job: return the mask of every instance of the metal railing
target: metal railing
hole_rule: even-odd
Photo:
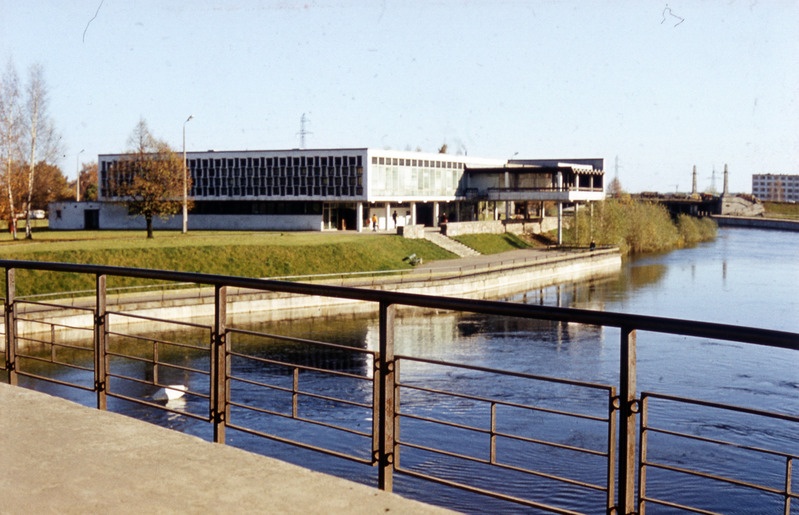
[[[173,412],[212,425],[214,442],[225,443],[228,429],[376,467],[378,487],[391,491],[396,473],[556,513],[574,513],[568,508],[530,493],[565,489],[573,496],[595,496],[597,509],[611,513],[643,513],[650,504],[710,514],[704,507],[690,506],[651,490],[647,477],[654,472],[688,475],[778,497],[786,514],[799,495],[792,470],[798,455],[789,450],[763,448],[732,439],[703,436],[658,422],[649,407],[654,402],[682,404],[775,420],[799,429],[799,416],[680,397],[637,391],[637,332],[642,331],[744,343],[799,351],[799,333],[654,317],[512,303],[436,297],[385,291],[200,274],[101,266],[0,260],[5,276],[3,367],[12,385],[24,377],[94,393],[98,409],[108,409],[108,398]],[[394,338],[397,310],[407,307],[619,328],[619,384],[607,385],[495,369],[395,353]],[[379,321],[379,343],[374,350],[238,327],[229,323],[227,290],[232,288],[296,295],[350,299],[374,304]],[[181,322],[108,305],[108,277],[132,277],[213,287],[213,319],[204,324]],[[712,470],[707,464],[689,465],[658,456],[655,438],[694,442],[768,456],[781,462],[778,482],[740,477]],[[18,270],[92,274],[96,279],[94,307],[82,308],[16,298],[15,288]],[[497,394],[447,383],[432,385],[418,379],[413,370],[421,365],[475,378],[462,384],[508,385]],[[175,373],[190,385],[185,395],[194,401],[191,406],[164,404],[136,389],[158,387],[169,393]],[[589,425],[602,441],[582,445],[561,439],[557,427]],[[579,466],[566,471],[547,458],[531,461],[518,456],[568,453]],[[450,462],[471,472],[457,479],[429,463]],[[62,308],[74,316],[89,315],[89,324],[66,323],[58,315]],[[192,335],[188,341],[169,337],[159,326],[185,329]],[[113,328],[137,320],[152,326],[148,333]],[[299,427],[311,426],[329,434],[329,438],[308,437]],[[532,399],[531,393],[542,391],[555,405]],[[330,389],[328,377],[351,386]],[[320,361],[309,357],[320,352],[330,357]],[[56,377],[54,369],[69,371]],[[266,346],[279,352],[263,353]],[[199,359],[185,361],[187,353]],[[463,409],[444,408],[463,404]]]

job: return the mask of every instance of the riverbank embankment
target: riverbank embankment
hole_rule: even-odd
[[[485,255],[428,263],[407,271],[277,278],[308,283],[475,299],[496,299],[557,284],[617,274],[621,267],[621,256],[617,249],[595,249],[567,250],[523,249],[490,256]],[[227,315],[230,322],[239,324],[251,321],[269,321],[376,313],[379,306],[373,303],[340,298],[295,295],[281,292],[244,290],[232,288],[227,291]],[[212,287],[200,285],[179,288],[132,292],[125,290],[107,292],[107,310],[136,315],[129,317],[113,317],[114,329],[150,324],[148,318],[176,321],[214,320],[214,291]],[[26,305],[25,313],[20,318],[18,331],[22,334],[42,330],[41,320],[67,328],[93,327],[94,296],[83,295],[75,298],[54,300],[47,303]]]
[[[737,227],[792,231],[799,232],[799,220],[791,220],[772,218],[748,217],[741,217],[716,215],[712,217],[720,227]]]

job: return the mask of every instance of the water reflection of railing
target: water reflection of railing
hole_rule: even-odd
[[[652,332],[799,350],[799,334],[700,322],[542,306],[415,295],[373,290],[208,275],[85,265],[0,261],[6,277],[4,368],[12,385],[24,377],[96,393],[98,407],[105,410],[109,399],[161,409],[211,424],[215,441],[225,443],[228,429],[376,466],[378,487],[392,490],[394,474],[418,478],[557,513],[573,513],[569,501],[598,510],[618,513],[643,512],[647,505],[671,506],[699,512],[715,509],[694,499],[684,502],[676,491],[659,492],[650,486],[653,473],[688,475],[766,496],[786,512],[799,496],[792,467],[798,455],[775,437],[774,449],[726,437],[723,429],[712,433],[678,427],[672,416],[681,410],[653,409],[653,402],[706,407],[701,423],[726,427],[727,414],[787,424],[789,436],[799,429],[798,415],[637,391],[637,333]],[[619,384],[605,385],[491,369],[394,353],[395,310],[402,306],[619,328]],[[350,299],[379,305],[379,346],[373,350],[232,327],[226,314],[228,287]],[[151,324],[191,329],[191,340],[113,331],[114,319],[141,315],[107,306],[106,279],[113,275],[212,286],[215,312],[208,324],[191,324],[149,317]],[[94,274],[97,281],[88,338],[67,345],[59,341],[58,309],[75,309],[68,305],[33,303],[15,299],[15,269]],[[682,454],[701,455],[696,446],[719,446],[735,453],[758,453],[779,463],[762,481],[723,471],[715,460],[693,464],[669,458],[677,440]],[[154,387],[167,388],[178,380],[188,387],[186,405],[162,405],[151,398]],[[32,306],[38,311],[35,322],[48,330],[18,335],[18,325]],[[597,428],[577,433],[603,435],[595,441],[574,442],[564,436],[585,425]],[[414,367],[443,369],[432,384]],[[314,361],[297,348],[320,349],[329,357]],[[324,431],[324,436],[307,432],[308,425]],[[53,311],[49,319],[41,316],[43,306]],[[488,383],[502,393],[486,393]],[[420,431],[421,426],[434,426],[436,431]],[[750,506],[765,505],[760,496]],[[563,454],[580,456],[560,461]],[[456,480],[449,472],[462,469]],[[187,352],[198,359],[185,361]]]

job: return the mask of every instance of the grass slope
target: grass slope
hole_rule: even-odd
[[[185,235],[174,232],[157,232],[155,239],[147,240],[143,232],[105,231],[42,232],[34,234],[34,240],[0,240],[0,255],[5,259],[111,265],[118,266],[195,272],[250,277],[274,277],[362,271],[394,270],[411,267],[401,259],[413,252],[427,261],[454,258],[452,254],[424,240],[413,240],[391,235],[339,233],[191,232]],[[35,280],[26,280],[27,271],[19,270],[18,295],[26,295],[59,291],[79,291],[93,288],[94,277],[74,274],[51,274],[36,272]],[[109,285],[114,287],[138,285],[142,282],[109,278]]]

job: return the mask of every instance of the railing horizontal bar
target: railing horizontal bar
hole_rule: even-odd
[[[449,362],[440,360],[402,355],[396,355],[395,358],[410,361],[456,368],[489,373],[499,375],[555,383],[607,391],[612,390],[612,386],[596,383],[587,382],[547,376],[536,375],[497,369],[473,365]]]
[[[112,352],[108,351],[106,354],[111,357],[115,357],[152,365],[157,365],[160,367],[183,371],[195,373],[207,376],[211,376],[209,371],[172,363],[161,361],[155,361],[150,358],[135,356]]]
[[[53,302],[44,302],[21,299],[17,299],[17,304],[39,306],[51,308],[75,310],[80,311],[93,312],[94,308],[92,307],[84,307],[71,305],[61,304]],[[28,313],[30,312],[23,309],[19,312],[22,314]],[[32,312],[37,312],[35,311],[29,311]]]
[[[539,319],[632,329],[750,343],[788,349],[799,350],[799,339],[796,334],[791,332],[642,315],[528,304],[519,304],[485,300],[478,303],[471,299],[447,297],[317,284],[310,284],[210,274],[99,265],[11,260],[0,260],[0,267],[8,269],[31,269],[113,276],[119,276],[242,288],[327,297],[337,297],[355,300],[503,316]]]
[[[454,428],[467,430],[485,435],[490,435],[523,442],[530,443],[582,453],[594,455],[602,457],[607,457],[607,453],[590,449],[575,447],[559,443],[536,439],[513,434],[494,431],[473,426],[465,425],[433,418],[400,412],[395,414],[402,417]]]
[[[373,433],[369,433],[352,429],[345,427],[318,421],[313,419],[293,415],[251,405],[230,401],[228,404],[233,407],[237,407],[239,408],[279,417],[285,419],[297,421],[341,431],[347,433],[367,438],[371,438]]]
[[[205,324],[201,324],[177,320],[168,320],[127,312],[114,311],[108,310],[105,314],[148,321],[167,323],[171,325],[178,325],[187,327],[191,327],[199,329],[211,330],[211,327]]]
[[[493,399],[437,389],[412,385],[404,383],[398,383],[397,387],[430,393],[446,396],[478,401],[489,404],[494,404],[540,412],[576,418],[601,422],[607,422],[608,418],[590,415],[564,411],[541,407],[503,401]]]
[[[211,421],[210,417],[204,416],[187,411],[175,410],[163,404],[160,404],[124,395],[124,394],[117,393],[110,391],[105,392],[107,396],[133,403],[150,407],[189,417],[198,420],[207,422]]]
[[[786,458],[799,459],[799,456],[763,448],[755,447],[750,446],[728,441],[709,438],[676,431],[653,427],[652,425],[648,425],[642,428],[645,431],[698,441],[706,443],[735,448],[743,450],[750,451],[777,457]]]
[[[426,475],[397,465],[395,471],[408,476],[430,481],[446,486],[486,496],[493,498],[539,509],[563,515],[582,515],[577,512],[549,505],[518,497],[504,494],[497,492],[436,477]]]
[[[374,356],[378,353],[372,350],[332,343],[289,336],[272,334],[249,330],[242,329],[228,328],[228,334],[243,334],[251,336],[274,339],[280,341],[308,344],[352,352],[360,354],[365,354]]]
[[[642,398],[648,397],[680,403],[702,406],[749,414],[774,419],[799,423],[799,416],[773,412],[714,402],[684,397],[680,397],[664,394],[649,392],[642,392]]]
[[[152,387],[161,388],[170,388],[170,385],[148,381],[124,375],[118,374],[108,373],[108,377],[118,379]],[[193,390],[185,390],[183,394],[207,400],[211,397],[210,396]],[[159,404],[155,404],[155,406],[160,406]]]
[[[89,387],[80,385],[76,383],[72,383],[48,377],[18,369],[16,372],[18,375],[43,381],[63,386],[76,388],[83,391],[92,392],[94,391],[94,387],[89,385]]]
[[[317,372],[330,375],[370,381],[371,379],[366,376],[345,372],[302,365],[276,360],[249,355],[236,352],[229,352],[228,355],[250,360],[266,364],[270,364],[286,368],[297,369],[303,371]]]
[[[32,318],[27,318],[23,316],[17,316],[17,321],[28,323],[32,325],[35,324],[44,325],[48,327],[52,327],[72,330],[77,331],[82,331],[91,332],[93,328],[62,324],[54,322]]]
[[[94,348],[89,347],[74,345],[67,343],[62,343],[26,336],[18,336],[17,339],[20,342],[27,342],[40,345],[55,347],[59,349],[68,349],[73,351],[94,353]]]
[[[370,466],[374,464],[374,459],[370,459],[362,458],[344,453],[325,448],[319,447],[294,440],[258,431],[231,423],[226,423],[226,427],[246,433],[282,443],[321,453],[356,462],[361,464]]]
[[[208,346],[199,346],[181,342],[177,342],[169,340],[163,340],[158,338],[148,337],[133,334],[109,331],[107,333],[108,336],[115,336],[140,341],[144,343],[156,343],[168,346],[196,350],[204,352],[208,352],[209,348]],[[111,346],[116,342],[110,342]]]
[[[724,483],[748,488],[769,493],[783,495],[787,495],[786,491],[767,486],[727,477],[703,472],[682,467],[678,467],[652,461],[646,461],[643,465],[654,468],[670,471],[717,481]]]
[[[677,503],[650,497],[642,497],[641,500],[646,502],[669,507],[682,510],[700,514],[705,515],[724,515],[718,512],[710,511]]]
[[[93,372],[93,368],[69,363],[49,358],[44,358],[30,355],[26,354],[22,354],[18,353],[17,356],[18,359],[22,358],[42,363],[45,363],[58,366],[87,372]]]
[[[301,390],[296,390],[292,388],[264,383],[235,376],[229,376],[230,380],[264,388],[267,389],[289,394],[296,394],[299,396],[329,401],[350,406],[372,410],[374,405],[357,402],[347,399],[339,398],[317,394],[309,391]]]
[[[603,491],[607,490],[603,487],[560,476],[530,469],[516,467],[487,459],[483,459],[471,456],[413,443],[403,440],[398,440],[396,444],[406,447],[448,457],[485,465],[489,465],[525,473],[530,475],[577,486]]]

